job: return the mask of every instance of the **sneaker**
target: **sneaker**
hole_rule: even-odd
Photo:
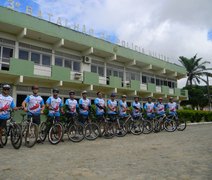
[[[116,133],[119,135],[122,135],[122,133],[120,132]]]
[[[0,142],[0,148],[3,148],[4,147]]]

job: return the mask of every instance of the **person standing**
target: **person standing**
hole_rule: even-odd
[[[9,84],[4,84],[2,88],[2,93],[0,95],[0,148],[4,148],[3,147],[1,140],[3,131],[2,131],[6,126],[7,121],[10,117],[10,113],[9,111],[10,109],[14,110],[18,110],[19,108],[15,106],[14,100],[13,99],[9,94],[11,88]]]
[[[43,114],[44,109],[45,107],[44,102],[42,97],[38,95],[39,89],[40,88],[36,85],[33,85],[32,88],[32,95],[26,97],[26,98],[22,103],[22,107],[23,107],[25,112],[27,112],[27,117],[28,119],[32,118],[33,119],[33,123],[37,124],[39,127],[40,121],[40,115]]]

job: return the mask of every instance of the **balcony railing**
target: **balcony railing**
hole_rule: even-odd
[[[156,86],[156,92],[161,93],[161,86]]]
[[[147,85],[145,84],[140,84],[140,89],[143,90],[147,90]]]
[[[174,94],[174,89],[170,88],[169,89],[169,94]]]
[[[43,76],[51,77],[51,67],[46,67],[38,65],[34,65],[34,75],[38,75]]]

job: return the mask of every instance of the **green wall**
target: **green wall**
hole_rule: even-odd
[[[9,71],[12,75],[13,74],[28,76],[33,76],[34,72],[34,63],[30,61],[23,60],[12,58],[10,60],[10,66]]]
[[[83,83],[87,84],[98,85],[99,85],[99,78],[98,74],[91,72],[84,71],[83,74]]]
[[[70,69],[68,68],[57,66],[52,66],[51,71],[52,69],[51,73],[51,77],[56,80],[69,81],[70,81]]]

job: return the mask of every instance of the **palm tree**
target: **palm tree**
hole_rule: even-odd
[[[189,59],[183,56],[181,56],[179,57],[179,61],[186,69],[187,73],[187,77],[188,77],[186,82],[186,86],[188,85],[192,85],[194,81],[195,85],[197,83],[199,84],[201,80],[207,84],[207,81],[202,77],[205,76],[212,76],[212,73],[207,72],[210,70],[212,70],[212,68],[207,68],[206,65],[211,63],[209,61],[199,62],[203,59],[201,58],[197,58],[197,53],[195,56]]]

